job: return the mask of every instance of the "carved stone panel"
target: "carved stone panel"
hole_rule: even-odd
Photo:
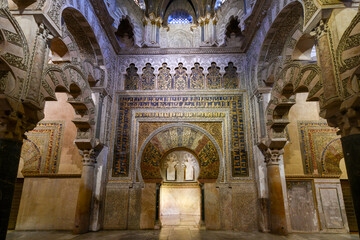
[[[155,82],[156,78],[154,74],[153,75],[154,69],[155,68],[152,68],[150,63],[147,63],[145,68],[143,69],[143,73],[141,77],[141,89],[144,90],[151,90],[155,89]]]
[[[208,74],[206,79],[207,81],[207,88],[210,89],[220,89],[221,87],[221,79],[220,68],[215,65],[217,64],[213,62],[210,68],[208,68]]]
[[[319,225],[318,218],[315,206],[314,192],[312,186],[312,181],[306,180],[287,180],[287,189],[290,215],[291,227],[293,231],[306,232],[315,232],[319,231]]]
[[[225,72],[226,72],[223,77],[223,88],[228,89],[232,89],[237,88],[238,84],[238,79],[237,68],[235,67],[234,66],[232,62],[230,62],[226,68],[225,66]]]
[[[190,88],[193,89],[203,89],[205,85],[204,80],[203,68],[202,67],[201,68],[199,63],[195,63],[195,65],[192,69],[191,68],[192,72],[190,76]]]
[[[137,74],[137,70],[138,70],[135,66],[135,64],[130,64],[129,68],[127,69],[126,70],[127,73],[125,77],[125,90],[138,90],[139,88],[139,75]]]
[[[166,63],[163,63],[162,66],[163,67],[159,69],[158,82],[158,89],[161,90],[168,90],[172,88],[172,77],[170,73],[170,68],[168,68]]]
[[[188,88],[188,76],[186,72],[187,69],[183,67],[183,64],[181,63],[180,62],[178,66],[175,70],[174,83],[174,88],[178,90],[184,90]]]
[[[348,227],[345,208],[341,187],[339,179],[314,179],[315,185],[317,201],[320,219],[322,230],[328,232],[348,232]]]

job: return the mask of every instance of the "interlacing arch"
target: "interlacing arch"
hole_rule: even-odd
[[[282,138],[286,138],[284,130],[286,126],[289,122],[288,117],[288,113],[292,105],[296,104],[294,97],[296,93],[309,92],[307,101],[319,101],[322,105],[323,93],[323,85],[320,72],[320,68],[317,64],[304,62],[291,62],[286,64],[280,72],[275,80],[275,83],[271,92],[271,98],[266,111],[266,123],[269,136],[270,139]]]
[[[80,149],[88,149],[94,140],[95,122],[95,105],[91,96],[91,89],[87,78],[79,68],[72,64],[49,64],[45,70],[43,76],[41,89],[40,89],[43,100],[42,102],[44,105],[46,100],[51,101],[56,101],[55,92],[65,92],[69,94],[68,103],[72,105],[77,116],[73,121],[78,130],[77,136],[75,142]],[[88,142],[84,141],[88,139]]]

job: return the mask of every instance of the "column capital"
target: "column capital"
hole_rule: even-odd
[[[310,35],[315,37],[316,39],[317,40],[324,36],[328,33],[329,29],[329,27],[327,23],[322,20],[320,20],[319,24],[314,29],[310,34]]]
[[[265,151],[263,151],[264,157],[265,155],[265,161],[267,164],[268,165],[278,165],[280,160],[280,157],[283,153],[284,152],[283,149],[271,149],[269,148]]]
[[[93,166],[93,168],[96,163],[96,157],[95,150],[93,149],[89,149],[91,150],[81,150],[80,153],[82,155],[83,159],[82,158],[83,166]]]

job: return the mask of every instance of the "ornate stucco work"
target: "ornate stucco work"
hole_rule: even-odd
[[[11,212],[12,216],[18,215],[16,229],[25,230],[64,229],[78,234],[105,229],[159,229],[159,188],[178,197],[174,191],[189,188],[189,192],[196,191],[196,207],[201,199],[201,224],[212,230],[262,231],[285,235],[293,231],[316,232],[346,232],[358,225],[350,216],[360,217],[359,173],[360,95],[360,14],[358,1],[295,0],[226,0],[221,2],[210,0],[48,0],[14,1],[0,1],[0,204],[4,210],[0,215],[0,239],[5,239],[16,177],[25,179],[19,212]],[[354,204],[350,203],[349,191],[351,187]],[[59,209],[65,201],[68,208]],[[180,19],[171,22],[174,15]]]

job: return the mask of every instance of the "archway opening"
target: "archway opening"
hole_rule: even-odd
[[[185,149],[173,149],[166,153],[160,163],[161,173],[163,179],[163,183],[160,188],[160,220],[163,227],[178,226],[198,227],[199,225],[201,213],[201,190],[197,181],[200,171],[199,163],[195,154]]]

